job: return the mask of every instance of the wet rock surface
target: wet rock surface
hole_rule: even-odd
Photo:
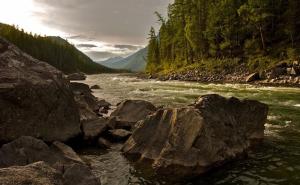
[[[156,107],[151,103],[146,101],[140,100],[126,100],[120,103],[119,103],[115,111],[113,113],[112,111],[111,117],[116,117],[118,123],[117,123],[121,128],[122,123],[124,123],[124,127],[130,126],[130,127],[134,126],[135,123],[146,118],[147,116],[155,111],[156,111]]]
[[[248,150],[251,145],[263,139],[264,135],[264,124],[266,120],[268,111],[268,107],[265,105],[256,101],[246,100],[239,100],[235,98],[226,99],[217,95],[208,95],[200,97],[198,101],[191,107],[172,109],[160,109],[154,114],[148,117],[143,121],[139,122],[131,137],[128,139],[123,148],[124,154],[135,161],[143,162],[151,161],[151,166],[157,173],[171,176],[181,178],[194,176],[202,174],[210,170],[238,157]]]

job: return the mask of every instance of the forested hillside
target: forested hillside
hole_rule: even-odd
[[[299,56],[300,36],[300,0],[176,0],[173,4],[169,5],[167,18],[163,18],[160,14],[157,13],[161,26],[158,33],[152,28],[150,32],[149,43],[149,49],[147,71],[152,72],[175,70],[187,66],[200,66],[204,63],[219,63],[223,65],[227,62],[236,64],[245,63],[253,70],[258,70],[266,68],[275,63],[282,60],[295,60]]]
[[[8,40],[17,46],[22,50],[35,58],[46,62],[57,68],[67,74],[77,72],[82,72],[90,74],[92,73],[113,72],[113,70],[96,63],[95,63],[87,56],[70,44],[65,40],[59,37],[43,37],[38,35],[34,35],[30,33],[27,33],[22,30],[17,29],[16,27],[3,24],[0,24],[0,35]]]

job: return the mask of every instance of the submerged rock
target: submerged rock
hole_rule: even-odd
[[[100,89],[102,88],[98,85],[94,85],[90,87],[92,88],[90,89],[96,89],[94,90]]]
[[[72,81],[83,81],[87,79],[85,78],[87,78],[85,74],[80,72],[81,73],[74,73],[67,76],[68,79]]]
[[[192,107],[168,109],[163,109],[159,110],[154,114],[139,122],[136,126],[137,127],[122,149],[125,155],[136,161],[142,162],[145,161],[151,161],[152,167],[158,174],[162,174],[180,178],[195,176],[206,172],[215,167],[217,167],[237,157],[248,150],[251,145],[258,141],[262,140],[264,136],[264,124],[267,118],[268,106],[257,101],[247,100],[241,101],[235,98],[231,98],[227,99],[217,95],[207,95],[201,97]]]
[[[111,115],[113,117],[117,117],[118,119],[119,124],[120,126],[123,121],[126,126],[130,125],[131,126],[132,126],[137,122],[144,119],[150,114],[156,111],[157,110],[155,106],[149,102],[141,100],[127,100],[120,103],[117,108]]]
[[[47,63],[34,59],[0,37],[0,43],[5,46],[0,53],[0,137],[0,141],[7,142],[14,140],[21,136],[26,135],[41,138],[45,141],[66,141],[76,136],[80,133],[80,126],[78,109],[74,100],[73,94],[69,87],[70,83],[64,78],[62,73]]]

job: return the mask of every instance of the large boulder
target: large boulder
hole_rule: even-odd
[[[80,125],[78,109],[74,100],[73,94],[69,87],[69,82],[64,78],[62,73],[48,64],[35,59],[24,53],[13,45],[0,38],[0,42],[3,48],[0,53],[0,138],[0,142],[6,142],[11,141],[21,136],[26,135],[43,139],[45,141],[66,141],[76,136],[80,133]]]
[[[266,105],[256,101],[248,100],[239,100],[235,98],[231,98],[227,99],[217,95],[208,95],[200,97],[198,101],[192,107],[168,109],[162,109],[138,123],[132,135],[127,141],[122,149],[125,155],[135,161],[144,162],[142,161],[151,162],[153,168],[158,174],[169,175],[180,178],[194,176],[204,173],[213,168],[221,165],[237,157],[247,151],[251,145],[263,139],[264,135],[264,125],[267,117],[268,109]]]
[[[121,124],[124,123],[125,127],[130,126],[132,126],[137,122],[144,119],[150,114],[156,111],[157,110],[155,106],[149,102],[141,100],[127,100],[118,104],[118,105],[115,111],[113,113],[112,111],[111,117],[116,117],[118,122],[119,122],[119,125],[123,125]]]
[[[63,185],[63,179],[61,174],[57,171],[44,162],[38,162],[25,166],[15,166],[7,168],[4,168],[0,169],[0,184],[3,185]]]

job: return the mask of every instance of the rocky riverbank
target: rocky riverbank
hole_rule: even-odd
[[[94,96],[90,87],[83,83],[69,81],[60,71],[41,61],[34,59],[21,51],[13,45],[0,38],[0,147],[0,184],[7,185],[27,184],[38,185],[101,185],[100,180],[94,175],[89,162],[77,155],[73,148],[92,146],[103,149],[109,148],[115,144],[124,144],[122,150],[129,159],[136,163],[145,163],[155,173],[176,180],[197,176],[235,159],[248,151],[250,147],[260,142],[264,136],[264,124],[267,118],[268,106],[257,101],[232,98],[227,99],[218,95],[208,95],[202,96],[192,105],[179,108],[158,108],[149,102],[141,100],[125,100],[116,105],[115,109],[111,110],[111,104]],[[83,81],[86,77],[74,79]],[[177,178],[173,178],[175,174]]]
[[[139,75],[140,77],[145,78],[154,79],[158,79],[162,81],[171,80],[189,81],[205,83],[233,83],[250,84],[272,86],[283,86],[300,87],[300,63],[297,60],[290,64],[283,62],[270,69],[260,72],[250,73],[247,66],[243,65],[238,66],[232,69],[226,69],[216,72],[205,71],[202,69],[198,69],[186,70],[179,72],[172,72],[168,74]]]

